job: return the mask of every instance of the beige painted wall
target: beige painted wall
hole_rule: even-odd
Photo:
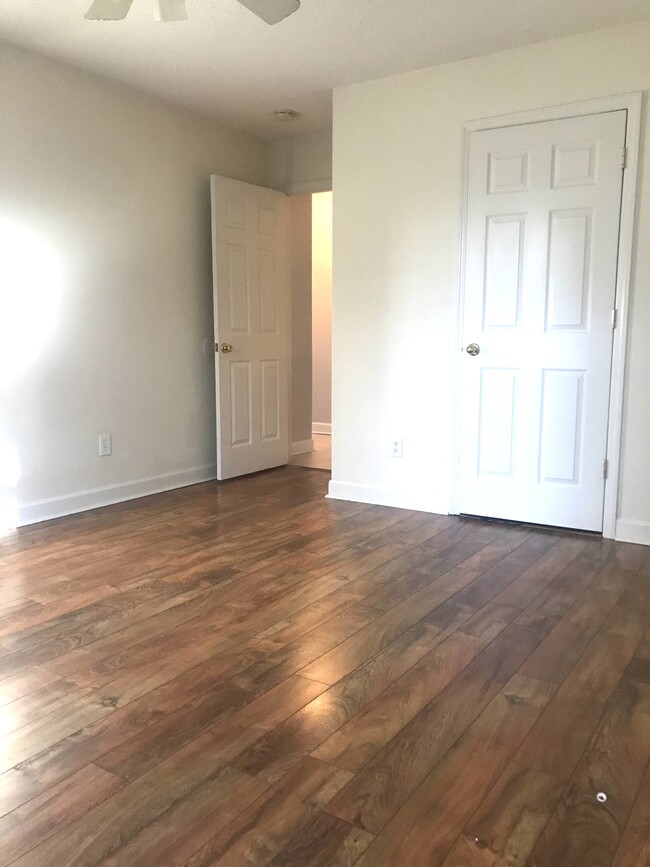
[[[268,142],[268,186],[289,193],[307,193],[332,190],[332,134],[330,130],[320,133],[282,138]]]
[[[331,425],[332,359],[332,192],[325,192],[312,195],[312,372],[313,380],[312,393],[312,423],[318,433],[321,425]]]
[[[312,195],[288,197],[288,205],[291,257],[292,292],[291,313],[292,354],[291,413],[291,443],[305,443],[312,439],[312,291]]]
[[[213,172],[264,185],[266,177],[266,147],[262,142],[117,85],[3,44],[0,48],[0,209],[5,247],[0,256],[0,304],[5,333],[12,332],[11,353],[0,354],[0,497],[12,495],[18,459],[17,497],[24,521],[211,476],[215,461],[214,359],[202,353],[203,339],[212,340],[209,174]],[[98,435],[106,431],[113,435],[113,457],[98,457]]]
[[[461,198],[461,133],[467,120],[639,90],[646,91],[633,273],[632,302],[618,534],[650,542],[650,455],[647,443],[650,414],[648,375],[650,364],[650,160],[647,91],[650,87],[650,23],[595,32],[335,90],[334,107],[334,392],[333,495],[446,512],[450,505],[455,338]],[[396,436],[404,436],[404,459],[389,458],[389,441]]]

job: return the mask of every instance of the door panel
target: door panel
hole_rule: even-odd
[[[542,375],[542,404],[540,442],[540,482],[559,482],[575,484],[579,482],[584,414],[584,383],[585,371],[577,370],[543,370]]]
[[[229,244],[227,248],[228,252],[228,296],[227,313],[228,329],[230,333],[243,334],[250,334],[250,286],[248,256],[248,251],[246,247]]]
[[[515,327],[519,325],[520,302],[524,260],[523,247],[525,228],[525,215],[508,215],[507,216],[489,217],[487,221],[485,286],[484,295],[484,329],[499,327]]]
[[[286,242],[286,201],[283,193],[217,176],[211,178],[212,196],[215,345],[229,350],[216,352],[217,435],[218,479],[224,479],[288,463],[288,276]]]
[[[582,330],[587,329],[587,315],[591,284],[590,275],[592,227],[592,209],[572,209],[559,212],[554,210],[550,216],[548,251],[547,307],[547,330],[559,329]]]
[[[518,389],[519,370],[492,369],[484,367],[481,371],[479,439],[479,476],[490,475],[511,476],[514,472]]]
[[[479,343],[479,355],[462,354],[460,512],[592,530],[601,530],[604,492],[603,466],[606,453],[612,338],[611,311],[614,306],[622,177],[620,157],[625,141],[626,111],[473,132],[470,141],[463,344]]]

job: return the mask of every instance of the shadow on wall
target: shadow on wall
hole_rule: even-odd
[[[41,358],[47,337],[55,330],[63,292],[63,270],[61,258],[46,240],[25,226],[0,215],[0,532],[17,527],[17,487],[20,476],[19,444],[16,440],[16,431],[10,428],[20,422],[13,418],[10,410],[13,389],[18,388],[21,376]]]

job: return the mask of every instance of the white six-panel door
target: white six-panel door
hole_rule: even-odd
[[[602,529],[609,393],[622,178],[621,154],[625,143],[626,111],[615,112],[473,132],[470,137],[462,363],[459,512],[598,531]],[[466,352],[470,344],[478,345],[478,355]]]
[[[285,194],[220,176],[211,176],[212,203],[213,287],[216,359],[217,453],[218,479],[225,479],[285,464],[288,460],[288,358],[289,352],[288,307],[289,298]]]

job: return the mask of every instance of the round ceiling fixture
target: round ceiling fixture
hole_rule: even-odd
[[[299,112],[291,109],[284,109],[280,110],[273,111],[273,117],[279,122],[286,123],[292,121],[300,116]]]

